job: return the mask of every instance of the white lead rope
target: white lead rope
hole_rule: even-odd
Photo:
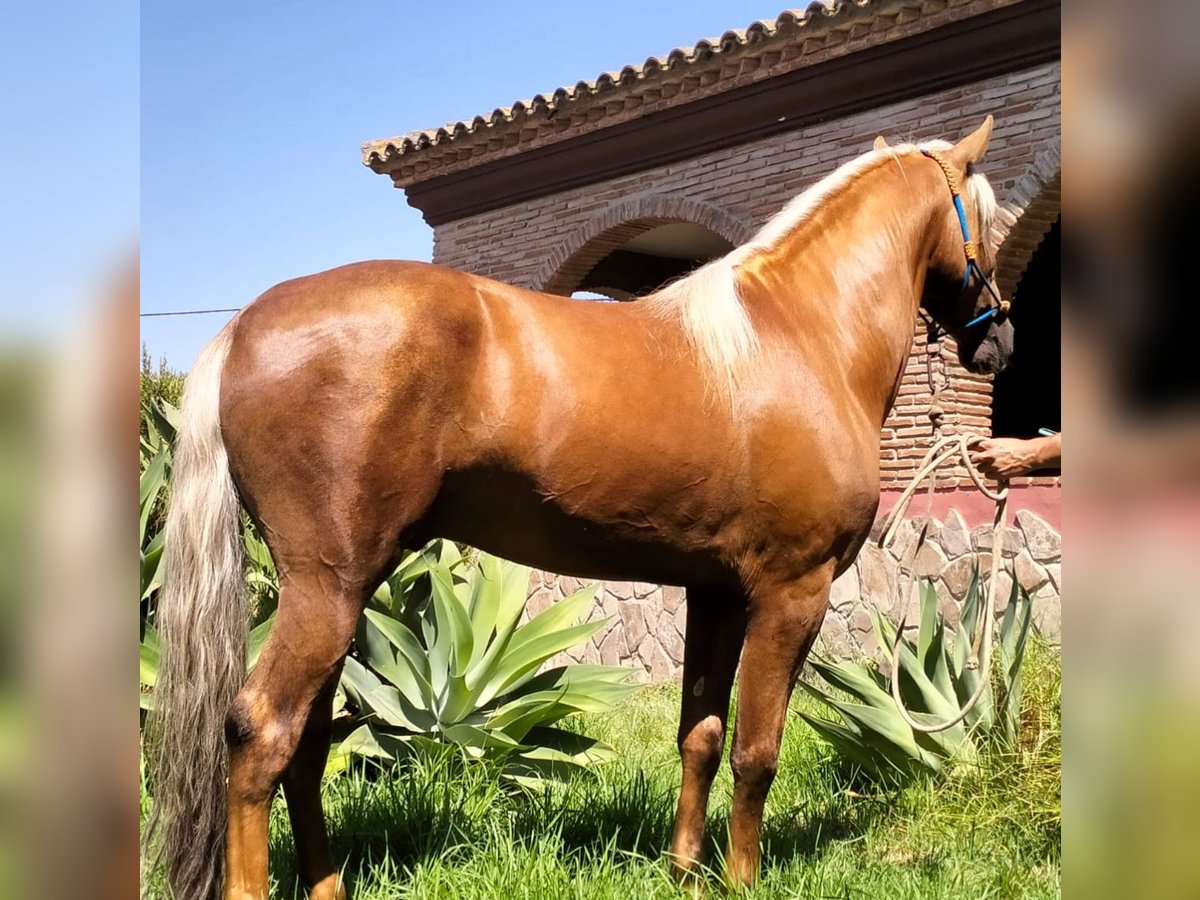
[[[892,697],[903,720],[915,731],[922,733],[937,733],[950,729],[963,720],[976,705],[989,686],[992,657],[992,637],[995,612],[994,602],[1003,549],[1008,491],[1008,482],[1002,479],[995,491],[987,485],[982,474],[970,459],[969,446],[985,437],[981,435],[968,433],[939,438],[926,455],[913,479],[884,519],[879,546],[886,549],[894,537],[899,523],[921,483],[936,472],[942,464],[958,455],[977,488],[996,505],[992,529],[992,559],[986,607],[982,612],[983,622],[975,637],[967,663],[967,668],[980,670],[980,677],[976,689],[957,714],[949,720],[929,725],[916,722],[903,703],[900,692],[899,650],[908,616],[908,595],[912,581],[901,586],[902,613],[891,650],[893,669],[891,684]],[[915,542],[909,565],[910,578],[916,554],[923,542],[928,524],[927,520]],[[903,568],[900,581],[905,581]]]

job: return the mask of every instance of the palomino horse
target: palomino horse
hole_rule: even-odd
[[[686,586],[688,613],[679,745],[684,775],[669,859],[682,878],[699,865],[709,791],[721,757],[734,673],[741,658],[740,695],[731,758],[735,782],[725,875],[735,884],[757,876],[761,822],[792,688],[825,614],[832,579],[850,565],[871,528],[879,497],[880,429],[899,389],[920,305],[957,339],[959,357],[972,371],[999,371],[1010,354],[1012,326],[998,314],[981,327],[966,327],[990,303],[983,279],[965,273],[963,236],[946,180],[963,179],[967,222],[980,241],[987,280],[994,195],[972,166],[983,155],[993,125],[990,119],[958,144],[876,146],[787,205],[746,245],[637,303],[597,304],[541,294],[428,264],[370,261],[279,284],[242,310],[202,353],[189,376],[176,453],[167,543],[168,581],[160,610],[163,662],[157,693],[156,819],[151,832],[178,900],[208,898],[223,885],[226,898],[262,898],[267,892],[268,813],[274,788],[283,782],[303,877],[315,899],[344,898],[320,808],[319,783],[329,743],[331,697],[362,608],[399,551],[440,535],[537,567],[582,577],[648,581]],[[239,499],[267,538],[281,581],[277,621],[255,669],[243,685],[246,629],[238,522]],[[921,149],[940,151],[945,170]]]

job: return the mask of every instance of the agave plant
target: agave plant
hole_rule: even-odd
[[[803,688],[841,719],[837,721],[799,711],[799,715],[839,752],[868,775],[886,779],[902,778],[923,771],[936,773],[951,765],[974,760],[984,740],[1012,744],[1017,738],[1021,697],[1021,668],[1031,621],[1031,598],[1015,584],[1000,624],[993,666],[992,683],[963,721],[943,732],[928,734],[912,730],[899,715],[891,694],[891,677],[900,677],[900,693],[916,722],[931,724],[952,718],[975,690],[981,673],[968,665],[973,634],[988,601],[976,571],[961,606],[959,621],[952,634],[938,607],[936,591],[928,581],[921,584],[920,621],[915,642],[903,637],[893,655],[897,627],[877,611],[871,611],[875,635],[890,667],[890,676],[871,663],[814,658],[811,664],[825,682],[841,693],[836,694],[802,681]]]
[[[530,569],[480,553],[468,567],[452,542],[439,542],[419,554],[410,554],[374,596],[356,635],[356,652],[347,658],[341,684],[364,720],[334,751],[330,767],[341,767],[352,753],[390,762],[437,743],[458,745],[468,757],[499,759],[509,777],[527,779],[554,776],[610,758],[614,751],[600,743],[550,726],[572,713],[602,711],[633,690],[627,668],[570,664],[538,672],[551,657],[591,637],[605,622],[576,622],[594,599],[595,586],[580,590],[521,625],[526,604]]]

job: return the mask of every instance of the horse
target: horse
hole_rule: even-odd
[[[739,697],[731,753],[734,785],[724,877],[733,885],[751,884],[758,871],[763,810],[776,768],[789,697],[824,617],[832,580],[851,564],[872,527],[880,496],[880,434],[909,357],[919,307],[956,339],[961,364],[975,372],[999,372],[1012,352],[1012,324],[1001,314],[970,328],[989,308],[994,268],[989,236],[997,206],[991,187],[977,168],[993,130],[991,116],[961,141],[889,146],[883,139],[788,203],[751,241],[638,301],[606,305],[544,294],[430,264],[401,261],[362,262],[278,284],[244,307],[201,353],[187,381],[176,445],[159,622],[162,660],[150,733],[156,761],[145,857],[164,866],[176,900],[263,898],[268,890],[268,816],[274,790],[283,784],[302,877],[314,900],[345,900],[321,810],[319,783],[330,743],[331,699],[363,606],[402,550],[446,537],[531,566],[584,578],[646,581],[685,587],[687,615],[678,747],[683,778],[667,860],[683,882],[699,877],[708,796],[722,756],[732,687],[740,659]],[[280,576],[277,621],[252,673],[245,677],[246,610],[239,522],[242,506],[264,535]],[[967,228],[980,238],[978,265],[963,253]],[[951,192],[956,176],[964,186],[961,224]]]

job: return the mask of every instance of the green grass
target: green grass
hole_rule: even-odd
[[[677,687],[646,687],[609,714],[589,716],[575,724],[621,749],[621,757],[590,776],[531,793],[506,786],[483,767],[462,765],[454,756],[414,762],[392,773],[352,772],[325,782],[325,804],[337,858],[357,900],[389,898],[681,898],[661,857],[669,839],[680,773],[674,744],[679,694]],[[886,790],[858,780],[797,716],[789,717],[777,776],[765,818],[762,879],[747,896],[758,898],[1036,898],[1060,896],[1059,660],[1056,654],[1038,645],[1027,660],[1025,722],[1021,747],[1013,753],[987,752],[977,766],[941,779]],[[271,868],[277,896],[300,897],[283,800],[277,800],[272,817]],[[714,788],[708,825],[714,866],[719,866],[733,782],[726,763]],[[798,695],[792,708],[816,709]],[[712,875],[713,896],[720,879]]]

